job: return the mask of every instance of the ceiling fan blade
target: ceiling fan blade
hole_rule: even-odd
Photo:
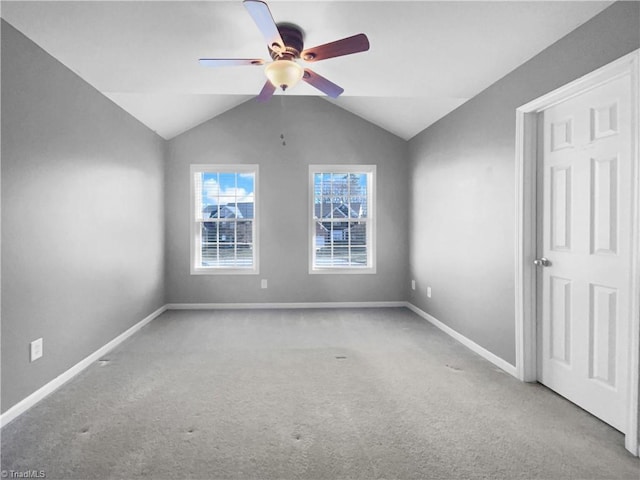
[[[356,35],[329,43],[304,50],[301,54],[301,58],[306,61],[311,62],[367,51],[370,46],[368,38],[365,34],[361,33]]]
[[[266,62],[261,59],[223,59],[201,58],[199,61],[201,65],[208,67],[215,67],[238,66],[248,65],[251,66],[258,66],[262,65]]]
[[[309,69],[304,69],[303,80],[332,98],[336,98],[345,91],[344,89],[325,78],[321,76]]]
[[[273,50],[277,52],[284,49],[285,44],[281,37],[280,33],[276,24],[266,3],[259,0],[244,0],[243,3],[245,7],[262,33],[269,47]]]
[[[271,82],[267,80],[267,81],[264,85],[260,93],[256,98],[257,102],[264,103],[270,100],[276,89],[271,83]]]

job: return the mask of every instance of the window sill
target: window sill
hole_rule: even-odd
[[[244,269],[238,268],[234,269],[230,268],[199,268],[191,267],[191,275],[258,275],[260,272],[256,269]]]
[[[362,268],[332,268],[310,268],[308,273],[312,275],[321,274],[344,274],[348,275],[357,274],[376,274],[376,269],[372,267]]]

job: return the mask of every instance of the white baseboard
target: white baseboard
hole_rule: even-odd
[[[517,374],[516,367],[482,347],[458,332],[454,330],[424,311],[410,303],[406,301],[405,306],[429,322],[442,331],[461,343],[468,348],[479,355],[511,375],[517,378]]]
[[[74,377],[111,350],[120,344],[147,324],[164,312],[167,308],[166,305],[161,307],[145,318],[73,366],[10,408],[0,416],[0,428],[3,427]]]
[[[202,310],[241,309],[298,309],[335,308],[374,308],[397,307],[406,307],[406,302],[402,301],[375,301],[371,302],[304,302],[282,303],[171,303],[166,305],[167,309],[172,310]]]

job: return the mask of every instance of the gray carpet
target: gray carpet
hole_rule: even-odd
[[[640,479],[640,462],[624,449],[623,435],[538,384],[522,384],[445,335],[406,309],[215,311],[168,311],[132,338],[2,430],[2,470],[9,471],[42,470],[48,479],[152,478],[157,479],[275,479],[394,478],[447,479]]]

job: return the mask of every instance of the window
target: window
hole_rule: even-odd
[[[376,165],[310,165],[310,273],[375,273],[375,181]]]
[[[191,255],[191,274],[216,274],[227,273],[248,274],[258,274],[257,247],[257,203],[257,187],[258,165],[191,165],[191,202],[192,206]]]

